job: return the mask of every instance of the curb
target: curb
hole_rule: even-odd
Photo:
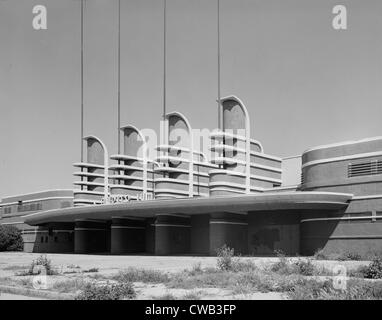
[[[25,288],[12,286],[0,285],[0,295],[2,292],[7,293],[16,294],[21,295],[41,298],[49,300],[74,300],[74,295],[66,293],[60,293],[52,291],[44,290],[38,290],[30,288]]]

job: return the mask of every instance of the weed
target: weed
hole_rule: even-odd
[[[84,273],[95,273],[99,271],[99,269],[97,268],[91,268],[89,269],[81,271]]]
[[[164,283],[169,281],[169,279],[168,275],[159,271],[155,270],[139,269],[131,267],[124,271],[121,271],[116,275],[111,278],[119,282],[134,282],[155,283]]]
[[[102,285],[90,282],[86,284],[79,294],[74,298],[77,300],[117,300],[132,299],[136,297],[136,293],[131,283],[125,282],[124,283],[112,284],[107,283]]]
[[[225,244],[224,245],[216,250],[217,256],[217,268],[223,271],[232,270],[233,265],[234,249],[229,247]]]
[[[201,296],[200,298],[200,292],[198,292],[192,291],[194,292],[189,292],[185,294],[182,298],[184,300],[200,300]]]
[[[159,300],[176,300],[176,298],[173,294],[169,293],[167,293],[161,296],[154,297],[154,299]]]

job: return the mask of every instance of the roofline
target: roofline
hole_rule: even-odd
[[[7,198],[20,197],[26,196],[29,195],[44,193],[48,192],[59,191],[69,191],[73,192],[73,189],[50,189],[46,190],[33,192],[22,194],[18,194],[2,197],[0,203],[1,204],[3,200],[6,200]]]
[[[382,136],[376,136],[374,137],[366,138],[358,140],[353,140],[336,143],[328,144],[324,145],[320,145],[312,148],[306,149],[302,154],[312,151],[317,150],[335,147],[339,146],[348,145],[366,142],[380,140],[382,140]]]
[[[345,193],[298,191],[292,191],[290,192],[276,192],[247,194],[228,196],[219,196],[211,197],[170,199],[162,200],[135,201],[125,203],[96,205],[56,209],[34,213],[24,216],[25,223],[32,225],[36,225],[53,222],[72,222],[76,219],[90,217],[96,219],[109,220],[116,215],[141,217],[144,218],[153,217],[157,214],[169,214],[173,213],[193,215],[198,214],[216,212],[222,212],[241,211],[245,212],[254,211],[260,211],[296,209],[302,210],[315,209],[328,210],[339,209],[347,206],[353,195]]]

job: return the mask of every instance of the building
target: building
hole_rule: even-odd
[[[26,215],[56,209],[68,208],[73,206],[73,190],[62,190],[51,190],[32,193],[14,196],[4,197],[0,203],[0,225],[12,225],[21,230],[24,243],[24,251],[29,252],[65,252],[70,251],[72,246],[66,247],[70,242],[73,243],[73,232],[72,228],[65,230],[63,229],[43,228],[39,226],[30,226],[24,222]]]
[[[144,253],[162,255],[179,254],[212,255],[224,244],[234,248],[238,254],[271,255],[278,249],[289,255],[311,255],[322,247],[327,253],[353,251],[363,253],[380,251],[382,244],[382,137],[315,147],[304,152],[301,157],[292,157],[296,173],[302,177],[300,183],[288,187],[282,181],[287,162],[276,156],[266,154],[260,142],[252,139],[248,112],[242,101],[234,96],[221,98],[223,125],[222,130],[211,133],[211,150],[214,156],[210,159],[196,147],[191,125],[184,115],[177,112],[167,114],[165,141],[157,146],[158,156],[151,160],[147,155],[147,146],[141,132],[132,125],[121,128],[123,135],[123,153],[109,156],[105,145],[95,136],[86,137],[86,161],[75,164],[76,188],[73,192],[73,206],[62,208],[58,203],[53,211],[45,208],[23,217],[25,223],[37,229],[39,234],[62,235],[47,243],[43,236],[36,236],[34,245],[28,244],[25,249],[57,252],[129,254]],[[3,216],[2,223],[7,223],[5,211],[10,200],[4,199],[2,204]],[[182,130],[181,139],[176,133]]]

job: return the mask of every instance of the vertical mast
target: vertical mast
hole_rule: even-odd
[[[168,132],[166,132],[167,128],[166,123],[166,103],[167,105],[166,96],[166,80],[167,82],[166,73],[166,67],[167,69],[166,62],[167,59],[166,52],[166,9],[167,1],[165,0],[164,0],[163,15],[163,103],[162,118],[163,142],[165,144],[169,143],[168,142],[167,136]]]
[[[81,119],[80,130],[81,138],[80,136],[81,148],[81,162],[83,162],[83,136],[84,130],[83,132],[84,122],[84,95],[83,93],[84,89],[83,82],[84,84],[83,77],[83,27],[83,22],[84,4],[84,0],[81,0],[81,68],[81,96],[81,113],[80,117]]]
[[[164,4],[163,27],[163,71],[163,115],[163,121],[165,121],[166,117],[166,79],[166,53],[166,0],[164,0]]]
[[[121,119],[120,100],[120,19],[121,15],[120,12],[121,2],[122,1],[118,0],[118,103],[118,107],[117,114],[118,114],[117,119],[117,124],[118,144],[118,154],[120,154],[120,130],[121,124],[120,117]]]
[[[163,32],[163,78],[163,121],[165,120],[166,114],[166,0],[164,0],[164,9]]]
[[[220,0],[217,0],[217,67],[218,71],[217,75],[218,103],[218,129],[222,130],[221,111],[221,106],[220,79]]]

